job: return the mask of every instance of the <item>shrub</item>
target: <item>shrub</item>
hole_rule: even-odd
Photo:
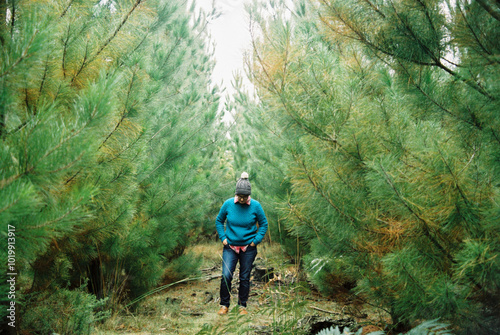
[[[84,292],[82,285],[82,289],[72,291],[65,289],[61,289],[51,293],[46,291],[42,293],[33,295],[26,299],[25,309],[22,313],[21,328],[31,334],[49,334],[56,333],[61,335],[66,334],[90,334],[95,323],[109,316],[109,311],[101,310],[105,303],[106,298],[98,301],[94,295]]]
[[[188,253],[181,256],[170,261],[164,273],[162,283],[166,284],[190,277],[196,277],[200,275],[199,269],[201,264],[203,260],[202,258],[197,258],[196,254]]]

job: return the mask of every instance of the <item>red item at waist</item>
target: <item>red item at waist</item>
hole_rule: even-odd
[[[247,249],[248,245],[244,246],[233,246],[229,245],[229,247],[233,250],[234,250],[238,255],[240,251],[245,252]]]

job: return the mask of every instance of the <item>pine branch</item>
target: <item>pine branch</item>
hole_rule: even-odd
[[[426,292],[425,288],[423,287],[421,283],[417,281],[414,277],[408,270],[403,262],[399,263],[399,264],[403,269],[409,277],[415,284],[420,290],[422,293],[420,294],[425,294]]]
[[[445,255],[451,263],[456,263],[451,254],[436,240],[434,236],[432,236],[431,231],[430,224],[424,219],[410,206],[406,200],[400,193],[389,176],[380,162],[379,161],[379,166],[384,175],[385,179],[388,184],[392,189],[400,201],[409,212],[418,219],[418,221],[422,223],[423,231],[425,236]],[[447,269],[448,272],[452,270]]]
[[[171,126],[171,123],[167,123],[157,131],[147,142],[148,143],[149,143],[160,133],[165,129],[170,126]],[[181,117],[188,109],[188,108],[192,106],[192,104],[187,104],[183,107],[182,111],[177,114],[178,117]],[[186,122],[186,124],[190,124],[190,122],[197,118],[197,114],[194,114],[191,119]],[[196,132],[195,132],[191,134],[190,138],[196,134]],[[200,130],[207,124],[206,122],[205,125],[200,128]],[[173,95],[181,94],[180,93],[180,92],[177,93]],[[168,96],[166,99],[167,99],[173,96]],[[182,147],[185,143],[181,146]]]
[[[77,177],[79,173],[84,169],[82,168],[76,172],[73,176],[66,180],[65,184],[66,184],[70,183],[73,179]]]
[[[114,182],[124,175],[125,175],[124,170],[124,168],[122,167],[116,176],[110,181],[109,180],[109,184],[113,183]]]
[[[323,141],[331,143],[337,147],[342,147],[338,142],[337,138],[328,134],[319,126],[314,122],[310,120],[305,119],[295,115],[296,114],[290,111],[294,109],[294,107],[289,108],[290,112],[288,113],[292,118],[295,124],[302,128],[304,130],[311,135]],[[299,80],[299,84],[308,96],[312,96],[309,92],[307,87],[307,83],[305,83],[301,80]]]
[[[283,66],[282,75],[282,80],[280,90],[282,93],[285,87],[287,72],[287,66],[289,62],[288,59],[289,50],[290,42],[290,35],[288,32],[286,35],[286,39],[285,46],[286,44],[285,50]]]
[[[32,172],[40,161],[46,158],[58,149],[67,142],[77,136],[88,126],[95,116],[97,111],[97,104],[92,112],[90,119],[79,129],[60,141],[58,144],[49,150],[30,167],[25,167],[23,172],[13,175],[8,178],[0,180],[0,190],[7,186],[19,178]],[[28,164],[28,159],[26,159],[26,164]]]
[[[464,193],[462,189],[459,185],[458,174],[456,175],[453,171],[448,163],[444,157],[443,153],[439,147],[438,146],[438,151],[440,155],[441,159],[445,165],[448,171],[452,177],[454,181],[454,185],[455,189],[459,192],[461,198],[462,198],[466,205],[470,206],[470,202],[469,200]],[[471,162],[469,160],[469,162],[467,165]]]
[[[320,15],[320,20],[330,29],[337,34],[362,43],[372,49],[377,53],[377,51],[381,53],[389,56],[396,59],[400,57],[396,55],[387,50],[382,48],[376,44],[370,41],[364,33],[357,29],[351,24],[339,13],[334,6],[327,3],[326,0],[321,0],[324,5],[328,7],[333,11],[336,18],[342,22],[345,27],[355,34],[355,36],[343,34],[337,31],[327,20],[324,16]],[[411,61],[417,64],[431,66],[436,64],[429,62],[425,62],[417,60],[413,60]]]
[[[381,12],[379,8],[375,7],[377,6],[370,1],[368,0],[362,0],[366,3],[381,17],[384,19],[386,18],[385,14]]]
[[[363,303],[381,310],[385,312],[389,315],[393,314],[391,312],[391,311],[385,308],[381,307],[377,305],[376,305],[370,301],[368,301],[365,299],[364,299],[362,295],[357,295],[356,298],[363,302]]]
[[[496,99],[492,96],[482,87],[475,82],[470,79],[467,79],[460,75],[456,72],[445,66],[441,61],[441,56],[436,57],[427,46],[422,42],[418,36],[409,25],[406,21],[402,19],[394,5],[393,0],[390,0],[392,5],[395,13],[399,20],[405,27],[412,37],[425,51],[429,55],[434,62],[429,65],[440,68],[454,77],[463,82],[483,95],[494,101]]]
[[[180,44],[180,43],[182,40],[182,38],[180,37],[178,37],[175,42],[174,44],[167,54],[160,67],[158,68],[162,68],[166,67],[167,64],[171,57],[173,53]]]
[[[66,76],[66,66],[65,66],[69,40],[70,36],[70,25],[68,25],[67,33],[66,35],[66,39],[64,40],[62,40],[63,48],[62,64],[63,78],[67,77]]]
[[[478,3],[494,18],[499,21],[500,21],[500,10],[498,4],[498,0],[496,4],[495,3],[492,4],[489,0],[477,0]],[[496,9],[495,6],[495,4],[496,5]]]
[[[65,213],[59,217],[53,220],[47,221],[41,224],[34,226],[29,226],[26,228],[31,229],[37,229],[44,228],[53,224],[61,221],[71,214],[80,207],[80,203],[85,199],[81,198],[80,198],[73,207],[72,207]],[[23,230],[22,228],[19,230]]]
[[[61,18],[63,18],[66,14],[70,8],[74,0],[70,0],[68,3],[68,4],[61,14],[60,17]]]
[[[364,164],[364,161],[361,155],[360,147],[359,142],[358,142],[355,134],[353,134],[353,136],[354,142],[356,146],[356,150],[357,158],[360,162]]]
[[[427,5],[424,1],[420,0],[416,0],[416,1],[423,9],[427,20],[432,29],[432,30],[436,35],[438,32],[438,28],[437,30],[430,16],[429,9]]]
[[[316,72],[313,65],[311,65],[310,68],[311,72],[313,75],[313,77],[318,87],[320,92],[329,100],[333,100],[333,97],[328,94],[327,91],[327,90],[319,80],[316,74]],[[301,80],[299,80],[304,90],[306,90],[306,94],[307,92],[307,85]]]
[[[337,34],[356,40],[371,48],[395,59],[401,59],[415,64],[427,66],[434,66],[443,70],[460,81],[464,83],[489,99],[495,101],[495,97],[491,96],[488,92],[474,81],[470,79],[467,79],[457,73],[444,65],[441,61],[441,56],[436,57],[430,50],[418,37],[407,23],[401,17],[396,10],[392,1],[391,2],[394,8],[394,11],[400,22],[404,24],[408,32],[412,35],[412,39],[418,43],[432,59],[432,62],[427,62],[415,59],[408,59],[382,48],[376,44],[369,41],[365,35],[354,27],[345,19],[342,16],[333,5],[329,5],[325,0],[320,0],[333,11],[338,19],[357,36],[357,38],[337,32],[327,21],[322,15],[320,18],[325,25]]]
[[[417,33],[415,33],[410,25],[407,21],[407,20],[402,18],[395,6],[393,0],[390,0],[395,15],[398,19],[404,26],[411,36],[412,40],[417,42],[417,43],[424,51],[433,61],[434,62],[430,64],[439,66],[440,62],[440,55],[436,56],[429,48],[419,37]],[[447,69],[449,70],[447,72],[452,70]],[[409,61],[413,61],[413,59]]]
[[[122,210],[111,222],[107,221],[106,221],[102,224],[97,225],[99,226],[93,226],[89,229],[87,229],[83,232],[81,233],[88,237],[94,235],[107,228],[112,227],[116,224],[121,217],[128,212],[128,208]]]
[[[313,229],[316,235],[319,242],[324,245],[324,244],[320,236],[319,235],[318,231],[315,226],[313,221],[310,220],[306,222],[306,219],[300,216],[300,215],[293,205],[291,204],[289,200],[288,199],[287,204],[290,210],[300,222],[306,226],[311,226]]]
[[[21,173],[13,175],[7,178],[0,180],[0,190],[4,188],[10,184],[26,174],[26,171]]]
[[[498,143],[500,146],[500,137],[495,131],[492,127],[491,130],[491,131],[494,138]]]
[[[106,48],[117,35],[118,33],[122,28],[128,20],[137,7],[142,1],[143,0],[136,0],[135,4],[133,6],[130,10],[125,16],[117,28],[111,36],[106,41],[100,48],[96,54],[94,56],[90,62],[92,61],[99,56],[102,51]]]
[[[320,128],[314,125],[308,125],[298,119],[291,110],[280,88],[276,84],[268,72],[264,63],[258,51],[253,32],[251,27],[252,43],[252,47],[261,67],[265,74],[268,80],[268,82],[274,89],[274,91],[278,96],[280,100],[281,104],[289,116],[293,119],[294,123],[304,130],[308,133],[320,139],[340,146],[340,145],[336,139],[327,134]],[[317,130],[321,134],[316,133]],[[280,86],[283,87],[283,85]]]
[[[24,102],[26,107],[26,111],[31,112],[31,108],[29,102],[28,88],[26,86],[23,88],[24,98]],[[37,113],[32,113],[32,115],[35,115]],[[26,83],[26,76],[24,79]]]
[[[2,208],[0,209],[0,213],[1,213],[10,208],[16,205],[16,204],[22,199],[18,198],[17,199],[9,204],[8,204]]]
[[[171,161],[175,160],[184,156],[194,151],[195,150],[201,150],[217,142],[217,141],[214,140],[203,146],[199,148],[194,149],[178,155],[171,157],[167,157],[148,174],[144,179],[139,182],[139,184],[141,184],[145,181],[151,176],[161,167],[168,162]]]
[[[97,104],[96,104],[91,114],[90,113],[90,117],[81,128],[74,132],[69,136],[63,139],[55,146],[50,150],[45,153],[33,166],[30,170],[30,171],[34,169],[36,164],[50,155],[58,149],[67,142],[72,139],[76,137],[89,125],[96,115],[97,111]]]
[[[38,29],[36,29],[29,42],[25,49],[23,51],[20,57],[6,70],[2,73],[0,74],[0,78],[4,77],[6,75],[18,65],[25,59],[31,56],[28,52],[32,45],[36,36],[39,32]]]
[[[122,123],[126,116],[128,116],[128,110],[127,105],[130,98],[131,93],[136,73],[137,69],[132,73],[132,77],[129,84],[123,111],[119,121],[117,123],[112,131],[111,131],[100,145],[98,149],[101,149],[112,135],[115,133]]]
[[[48,171],[45,173],[50,174],[56,173],[62,171],[71,167],[76,163],[81,160],[82,156],[83,158],[84,153],[81,153],[78,157],[64,166],[58,168],[54,170]]]
[[[342,315],[343,314],[339,312],[335,312],[323,309],[313,306],[309,306],[309,308],[319,311],[330,314],[338,315]]]
[[[10,30],[11,38],[13,37],[15,28],[15,22],[17,13],[16,12],[15,0],[10,0],[11,4],[12,2],[11,15]],[[7,1],[8,3],[8,0]]]
[[[158,287],[138,297],[122,308],[122,310],[129,307],[134,304],[138,302],[151,295],[161,291],[177,284],[191,281],[202,280],[209,280],[214,279],[213,276],[200,276],[202,277],[190,278],[186,278],[173,283],[172,283]],[[219,277],[219,275],[215,275],[215,278]]]
[[[87,41],[85,48],[85,52],[84,57],[82,63],[80,67],[76,73],[73,77],[71,81],[71,84],[73,84],[77,78],[86,66],[87,64],[88,57],[89,51],[89,45],[90,41],[88,38]]]
[[[307,168],[304,161],[300,159],[298,159],[296,155],[293,155],[293,156],[297,162],[298,161],[302,167],[306,176],[314,188],[330,205],[332,207],[340,214],[344,217],[348,219],[351,223],[356,223],[360,221],[356,218],[346,213],[332,201],[331,197],[327,195],[319,185],[318,183],[314,181]]]
[[[490,60],[489,56],[494,56],[493,55],[490,51],[488,51],[481,41],[473,28],[469,22],[469,21],[462,9],[461,4],[457,3],[457,7],[467,27],[471,33],[474,38],[474,39],[481,49],[488,55],[488,56],[485,56],[484,56],[489,62]]]
[[[138,6],[143,0],[137,0],[133,6],[128,13],[124,16],[122,20],[111,36],[109,37],[92,57],[88,57],[88,51],[87,53],[88,45],[89,41],[87,41],[87,45],[85,54],[84,59],[79,70],[78,70],[76,75],[73,78],[71,82],[73,83],[78,75],[82,72],[84,68],[94,61],[112,41],[123,27],[126,23],[132,14]]]
[[[150,36],[149,35],[150,32],[149,27],[141,40],[133,50],[129,53],[127,53],[126,57],[124,57],[120,59],[116,62],[119,64],[118,67],[122,67],[125,63],[125,62],[124,58],[130,57],[136,52],[140,49],[144,42],[148,40],[146,39]]]
[[[49,66],[49,60],[50,54],[47,54],[47,58],[45,62],[45,65],[43,74],[42,79],[40,84],[39,93],[41,95],[47,75]]]
[[[167,204],[178,195],[179,195],[181,191],[185,181],[192,171],[192,167],[190,167],[190,169],[186,171],[176,192],[173,193],[170,198],[166,200],[155,210],[153,214],[151,214],[148,218],[144,219],[144,222],[146,222],[150,219],[156,216],[161,210]]]
[[[430,96],[430,95],[425,92],[421,85],[418,84],[404,64],[402,64],[398,59],[398,63],[408,76],[409,80],[413,85],[415,87],[422,93],[424,97],[426,97],[429,101],[447,114],[458,120],[466,123],[472,126],[476,127],[480,129],[477,124],[467,120],[459,117],[454,114],[443,105],[441,104]]]
[[[141,140],[145,133],[144,131],[141,131],[140,135],[138,136],[134,142],[129,145],[126,145],[124,149],[122,150],[117,154],[108,160],[106,161],[101,161],[97,164],[99,165],[103,164],[105,162],[109,163],[118,158],[126,151],[131,148]],[[141,151],[139,151],[136,156],[132,159],[129,161],[135,161],[135,160]]]

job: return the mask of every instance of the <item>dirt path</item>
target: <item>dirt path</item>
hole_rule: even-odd
[[[250,334],[274,334],[301,334],[298,324],[302,330],[308,322],[312,324],[321,322],[321,318],[352,322],[357,327],[364,326],[364,330],[374,330],[376,325],[386,323],[386,316],[381,312],[360,304],[348,296],[339,297],[342,302],[324,298],[308,283],[304,275],[299,272],[297,267],[284,257],[279,245],[261,244],[255,266],[265,268],[274,268],[274,273],[270,281],[252,281],[248,310],[251,314],[240,317],[234,307],[237,295],[237,274],[235,274],[232,304],[229,315],[223,316],[217,315],[219,304],[219,292],[222,250],[217,243],[197,245],[189,250],[203,259],[202,279],[176,284],[139,302],[135,313],[126,312],[113,316],[96,330],[96,334]]]

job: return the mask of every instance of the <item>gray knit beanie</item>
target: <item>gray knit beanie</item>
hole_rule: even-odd
[[[235,194],[238,195],[250,195],[251,193],[251,185],[249,181],[248,180],[248,173],[244,172],[241,174],[241,178],[237,181],[236,186]]]

